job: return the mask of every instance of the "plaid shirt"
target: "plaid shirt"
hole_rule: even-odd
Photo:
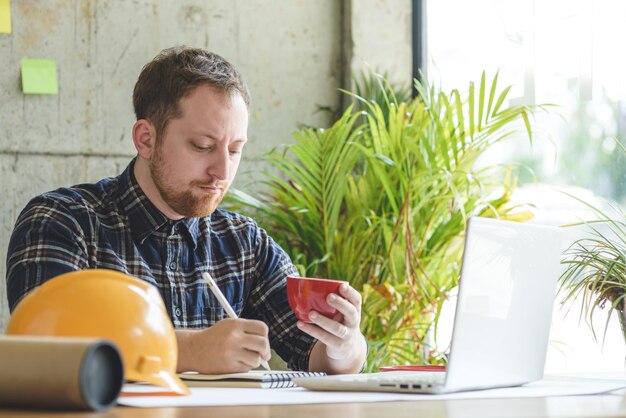
[[[164,216],[149,200],[140,187],[133,174],[134,159],[119,177],[102,179],[99,183],[63,188],[41,195],[31,200],[19,216],[9,244],[7,259],[7,292],[11,311],[29,291],[47,280],[63,273],[77,270],[99,268],[116,270],[149,282],[158,288],[175,328],[206,328],[226,317],[224,310],[202,279],[201,273],[209,271],[239,317],[262,320],[269,326],[270,346],[295,370],[307,370],[310,352],[316,340],[296,328],[296,318],[288,304],[286,290],[286,276],[298,273],[286,253],[251,219],[234,213],[218,209],[211,216],[173,221]]]

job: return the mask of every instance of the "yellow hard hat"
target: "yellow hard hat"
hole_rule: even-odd
[[[107,338],[116,343],[122,354],[126,380],[147,382],[159,386],[166,387],[179,394],[190,394],[189,390],[176,375],[178,349],[175,333],[160,295],[155,287],[145,282],[122,273],[103,269],[93,269],[66,273],[47,281],[27,295],[18,305],[9,319],[7,334]]]

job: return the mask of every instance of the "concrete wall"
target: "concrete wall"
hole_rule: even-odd
[[[411,46],[412,40],[411,35],[412,25],[411,1],[401,0],[351,0],[345,2],[344,27],[345,40],[344,53],[346,71],[344,85],[350,85],[350,74],[369,68],[377,72],[384,73],[393,84],[411,84],[412,62]]]
[[[291,141],[291,133],[301,125],[327,126],[329,113],[317,112],[318,105],[338,109],[342,99],[336,89],[342,86],[350,67],[373,58],[375,68],[390,70],[396,79],[404,74],[410,80],[410,0],[367,0],[355,8],[349,0],[171,0],[167,1],[59,0],[12,0],[13,33],[0,35],[0,186],[4,194],[0,202],[0,331],[5,330],[8,314],[4,282],[6,250],[14,223],[23,206],[36,194],[58,187],[118,175],[134,154],[130,133],[134,121],[131,98],[132,89],[142,66],[164,48],[178,44],[206,47],[224,56],[238,67],[247,79],[253,98],[249,141],[237,184],[253,185],[256,171],[264,167],[255,160],[270,148]],[[50,96],[21,94],[20,63],[21,58],[54,58],[58,64],[59,94]]]

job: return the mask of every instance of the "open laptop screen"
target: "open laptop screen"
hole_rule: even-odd
[[[446,387],[450,390],[472,387],[491,387],[503,385],[515,385],[542,378],[557,280],[560,272],[561,232],[558,228],[522,223],[482,218],[471,218],[467,230],[465,246]]]

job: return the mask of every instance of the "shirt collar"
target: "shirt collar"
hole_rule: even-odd
[[[143,243],[151,234],[160,230],[170,232],[178,223],[179,227],[192,243],[195,250],[197,245],[199,218],[186,218],[176,221],[168,219],[163,213],[159,211],[142,190],[134,174],[134,166],[136,159],[135,157],[119,177],[118,199],[122,208],[128,219],[133,239],[138,242]]]
[[[184,218],[178,221],[172,221],[179,224],[181,232],[187,235],[187,237],[193,244],[193,248],[196,249],[197,245],[199,225],[199,218]]]

